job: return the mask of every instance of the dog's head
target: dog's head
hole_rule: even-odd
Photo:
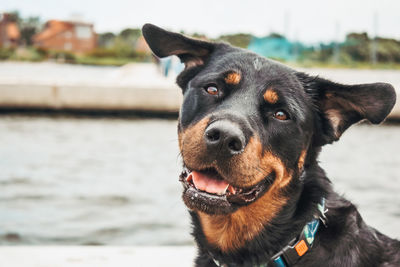
[[[159,57],[177,55],[185,65],[185,70],[178,76],[177,81],[183,92],[183,103],[180,111],[178,131],[180,149],[184,165],[184,170],[181,176],[184,187],[183,199],[189,208],[208,214],[224,214],[233,213],[264,198],[264,204],[273,199],[283,199],[284,189],[291,183],[300,183],[303,170],[311,160],[315,160],[309,150],[337,140],[348,127],[357,122],[365,119],[375,124],[384,120],[391,110],[395,102],[395,94],[392,85],[382,83],[351,85],[343,85],[316,77],[312,77],[245,50],[233,47],[224,43],[214,43],[189,38],[179,34],[166,31],[148,23],[143,28],[143,34],[154,54]]]

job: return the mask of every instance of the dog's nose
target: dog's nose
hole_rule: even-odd
[[[227,120],[220,120],[210,124],[206,129],[204,135],[207,146],[207,148],[213,152],[218,152],[225,155],[230,156],[241,153],[246,145],[245,137],[243,132],[239,126]]]

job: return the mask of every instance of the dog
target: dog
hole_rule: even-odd
[[[394,106],[396,97],[394,89],[390,84],[380,83],[345,85],[305,74],[246,50],[223,43],[212,42],[190,38],[178,33],[170,32],[151,24],[145,24],[142,29],[143,35],[152,51],[158,57],[177,55],[186,67],[177,78],[177,83],[182,90],[183,100],[178,119],[178,140],[184,168],[179,178],[183,185],[183,201],[189,209],[193,226],[193,235],[198,247],[196,266],[364,266],[400,266],[400,242],[384,235],[365,224],[356,207],[350,202],[333,191],[331,183],[318,163],[317,158],[322,146],[337,141],[346,129],[363,119],[377,125],[384,120]]]

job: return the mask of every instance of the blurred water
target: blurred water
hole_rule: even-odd
[[[172,120],[137,120],[78,118],[57,118],[14,116],[2,116],[0,122],[0,244],[101,244],[124,245],[189,245],[193,243],[190,233],[189,217],[180,197],[181,187],[178,181],[180,169],[176,132],[176,122]],[[400,146],[400,127],[391,125],[374,126],[358,125],[345,133],[340,142],[324,149],[320,160],[338,189],[357,204],[367,222],[393,237],[400,237],[399,221],[400,217],[400,157],[398,153]]]

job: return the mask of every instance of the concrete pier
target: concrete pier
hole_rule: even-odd
[[[163,77],[154,64],[134,64],[121,67],[101,67],[66,65],[51,63],[30,63],[6,62],[0,64],[0,109],[31,109],[64,110],[119,111],[178,112],[182,98],[181,93],[175,84],[174,77]]]
[[[60,110],[65,109],[94,110],[99,111],[104,110],[127,111],[132,110],[162,112],[178,112],[182,97],[178,89],[173,86],[169,88],[147,88],[139,86],[118,86],[88,85],[53,85],[45,84],[41,85],[37,84],[0,84],[0,107],[10,109],[14,108],[35,109],[49,109]]]
[[[36,63],[2,62],[0,66],[0,109],[7,110],[19,109],[73,110],[100,111],[116,111],[122,112],[129,111],[177,113],[182,99],[180,90],[175,83],[173,75],[167,78],[163,76],[154,64],[137,63],[119,67],[101,67],[47,63]],[[387,82],[395,86],[399,96],[400,94],[400,70],[365,70],[343,69],[302,69],[302,71],[339,82],[352,84],[356,83]],[[389,117],[400,118],[400,102],[399,100]]]

